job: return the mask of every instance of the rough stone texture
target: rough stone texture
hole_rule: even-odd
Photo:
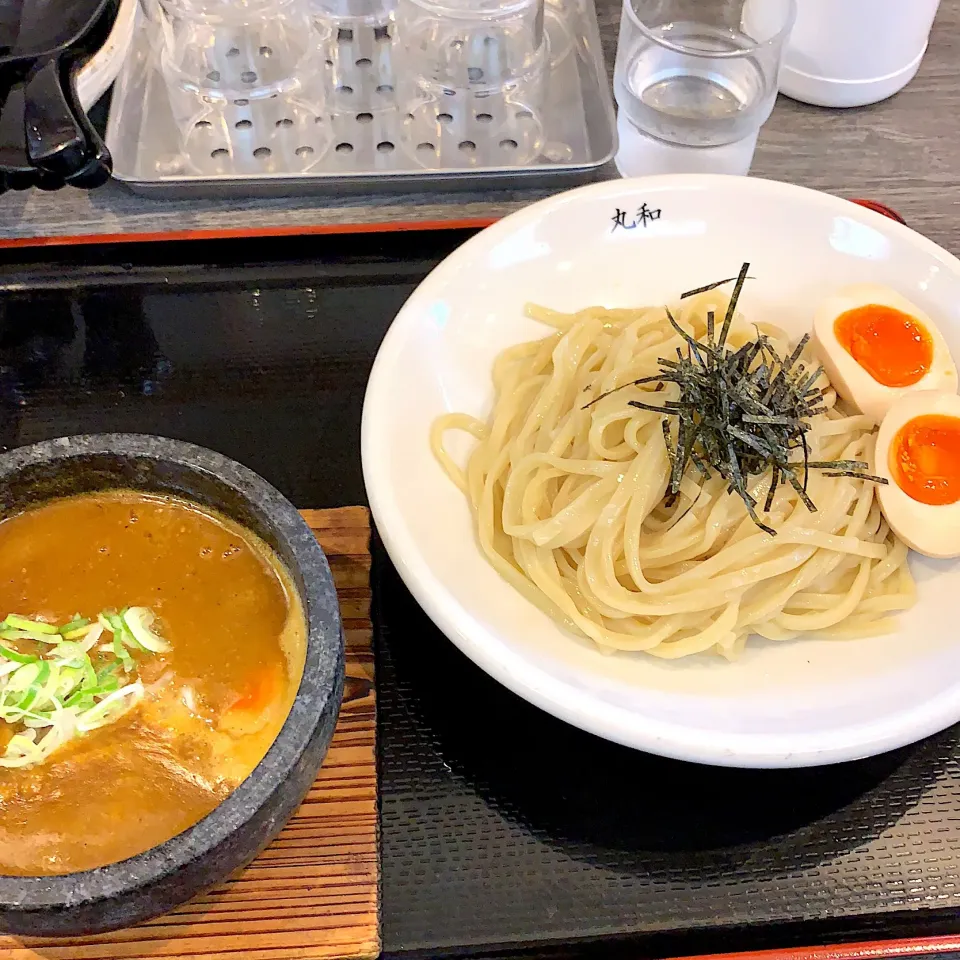
[[[181,496],[217,510],[243,524],[271,544],[291,572],[301,594],[309,624],[304,675],[293,707],[275,743],[251,776],[218,807],[192,828],[141,855],[94,870],[53,877],[0,877],[0,929],[15,934],[74,935],[123,927],[165,912],[245,865],[278,833],[314,781],[329,745],[340,704],[344,672],[343,636],[336,593],[327,560],[309,528],[291,504],[274,487],[240,464],[202,447],[163,438],[119,433],[59,439],[18,449],[0,456],[0,516],[55,496],[121,487]]]

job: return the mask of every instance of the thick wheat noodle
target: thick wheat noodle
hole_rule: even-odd
[[[894,613],[915,603],[915,588],[906,563],[907,550],[883,521],[872,482],[810,471],[808,493],[818,509],[810,513],[789,484],[780,484],[764,521],[778,532],[771,537],[751,521],[741,499],[720,477],[685,476],[679,496],[669,506],[664,499],[670,465],[659,414],[629,406],[630,399],[649,399],[653,384],[622,386],[659,372],[659,358],[672,356],[683,343],[661,308],[626,310],[591,308],[570,315],[531,305],[527,314],[557,330],[547,338],[503,350],[494,364],[495,403],[486,422],[459,412],[439,417],[431,431],[431,448],[450,477],[470,499],[480,547],[499,573],[562,624],[594,640],[604,651],[635,650],[670,659],[710,650],[734,657],[752,633],[778,641],[806,634],[845,639],[890,631]],[[840,411],[834,391],[823,381],[827,411],[812,418],[808,435],[811,460],[871,459],[874,431],[869,419]],[[728,300],[714,291],[681,301],[673,315],[697,339],[705,335],[707,309],[722,317]],[[735,348],[763,331],[783,356],[791,350],[785,333],[769,324],[751,324],[737,316],[728,339]],[[442,442],[448,430],[467,431],[478,441],[463,471]],[[765,503],[770,473],[748,480],[755,500]],[[676,398],[677,386],[667,383],[655,402]]]

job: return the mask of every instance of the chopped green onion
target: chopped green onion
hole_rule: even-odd
[[[31,688],[36,688],[38,692],[45,686],[52,676],[55,677],[59,672],[52,669],[49,661],[41,660],[36,666],[36,675],[31,684]]]
[[[48,644],[57,644],[60,639],[59,635],[52,635],[35,633],[14,629],[6,626],[0,625],[0,639],[17,641],[20,640],[28,640],[34,642],[40,642]]]
[[[64,702],[64,708],[69,709],[75,707],[79,707],[79,709],[87,709],[95,703],[94,697],[102,691],[98,686],[88,690],[81,689],[76,691],[67,698]]]
[[[113,652],[122,665],[125,672],[129,673],[134,669],[134,661],[125,647],[122,641],[122,633],[118,631],[114,633],[113,648]]]
[[[121,642],[127,647],[136,650],[140,650],[144,649],[140,645],[129,629],[123,617],[122,611],[120,614],[107,613],[106,617],[111,626],[115,639],[119,637]]]
[[[171,645],[150,629],[155,619],[154,615],[149,609],[142,607],[131,607],[121,615],[121,619],[140,647],[154,653],[164,653],[171,650]]]
[[[22,654],[5,646],[0,643],[0,656],[11,661],[22,664],[32,664],[38,662],[39,658],[31,655]]]
[[[12,705],[16,710],[22,713],[27,711],[37,700],[51,675],[51,668],[49,663],[45,661],[40,661],[35,664],[26,666],[28,670],[34,667],[36,671],[31,679],[27,688],[20,700]]]
[[[88,656],[85,656],[83,666],[82,664],[83,677],[81,681],[81,687],[86,690],[94,689],[98,684],[97,675],[92,662]]]
[[[104,628],[98,622],[86,628],[81,644],[83,651],[87,652],[95,646],[102,636],[104,632]]]
[[[39,672],[40,659],[35,657],[32,662],[23,666],[8,678],[3,694],[5,700],[11,693],[19,693],[27,689],[36,678]]]
[[[52,657],[61,662],[76,661],[81,662],[86,656],[86,652],[81,644],[77,642],[64,640],[58,644],[56,648],[51,652]]]
[[[54,711],[44,711],[32,710],[23,715],[22,721],[25,727],[29,729],[35,729],[52,726],[53,724]]]
[[[4,624],[14,629],[25,631],[32,634],[49,635],[54,635],[58,633],[58,629],[55,625],[10,614],[4,619]]]
[[[165,653],[172,647],[153,631],[154,615],[147,607],[131,607],[118,612],[103,610],[93,622],[77,614],[62,627],[12,614],[0,622],[0,674],[0,721],[20,727],[0,754],[0,767],[24,767],[39,763],[75,736],[113,723],[139,703],[145,694],[143,683],[135,676],[136,662],[130,652]],[[49,648],[34,656],[6,644],[12,641],[49,644]],[[112,634],[110,642],[101,642],[105,632]]]
[[[84,634],[77,631],[82,631],[90,625],[90,621],[77,615],[73,620],[66,624],[58,628],[58,632],[67,639],[76,639],[69,635],[76,633],[79,637]]]
[[[65,666],[58,669],[58,676],[50,695],[51,701],[64,698],[73,693],[75,689],[81,685],[85,676],[85,669],[80,666]]]
[[[110,677],[116,673],[120,665],[117,661],[113,661],[105,667],[96,672],[97,685],[102,685],[106,679]]]
[[[3,756],[0,756],[0,767],[10,768],[27,766],[42,761],[44,756],[40,748],[25,734],[16,734],[10,741]]]
[[[78,729],[85,732],[101,727],[118,719],[127,712],[141,700],[144,694],[144,687],[140,681],[135,681],[110,694],[91,709],[81,714],[77,719],[77,725]]]
[[[120,689],[120,681],[114,677],[107,677],[102,683],[88,689],[81,688],[74,691],[64,702],[64,708],[71,708],[79,705],[81,709],[86,709],[96,702],[95,698],[103,697]],[[85,701],[89,701],[88,707],[81,706]]]

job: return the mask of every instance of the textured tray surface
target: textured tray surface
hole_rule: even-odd
[[[956,730],[888,757],[828,769],[774,773],[719,771],[644,757],[570,729],[511,696],[470,664],[430,626],[374,549],[375,585],[381,802],[383,947],[388,955],[418,948],[433,955],[449,944],[478,952],[540,944],[565,955],[586,938],[603,936],[589,951],[621,945],[623,957],[663,956],[957,930],[960,864],[960,747]],[[4,262],[0,282],[9,284],[0,319],[0,444],[19,444],[81,430],[145,430],[206,444],[249,464],[301,506],[363,503],[359,461],[359,418],[367,372],[383,333],[414,284],[465,235],[403,233],[395,236],[310,238],[253,243],[100,247],[86,252],[110,267],[78,267],[78,252],[29,252],[46,263]]]
[[[242,98],[212,106],[167,87],[150,44],[151,25],[143,19],[115,90],[107,133],[116,177],[138,192],[220,195],[322,190],[368,180],[380,189],[410,189],[414,183],[463,188],[514,179],[517,183],[593,171],[612,157],[615,141],[612,100],[603,61],[593,2],[548,0],[544,20],[549,69],[542,102],[526,93],[473,93],[449,88],[416,105],[403,76],[394,22],[331,24],[329,40],[317,39],[316,74],[306,78],[299,93],[259,101]],[[259,51],[235,48],[230,67],[256,77]]]
[[[162,918],[110,934],[68,940],[0,937],[0,955],[6,960],[132,960],[160,956],[177,960],[210,960],[240,950],[244,957],[268,957],[272,960],[369,960],[379,954],[377,828],[376,799],[374,671],[369,614],[370,594],[369,518],[365,507],[305,512],[305,516],[328,555],[340,599],[346,639],[346,677],[343,706],[329,752],[313,789],[278,838],[239,876]]]
[[[384,559],[374,589],[379,654],[384,888],[388,892],[384,921],[385,944],[407,950],[555,943],[605,936],[676,934],[669,952],[684,952],[681,935],[712,927],[712,947],[724,926],[765,928],[774,943],[787,943],[790,923],[815,921],[832,934],[885,929],[885,912],[916,911],[909,925],[939,919],[947,930],[960,902],[960,735],[957,728],[916,746],[867,760],[828,768],[785,771],[753,771],[710,768],[653,757],[608,743],[562,723],[512,695],[477,669],[433,628]],[[729,940],[729,948],[754,942]]]

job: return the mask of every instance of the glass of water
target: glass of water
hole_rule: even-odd
[[[615,90],[623,133],[624,119],[638,132],[660,143],[653,148],[662,150],[664,144],[684,148],[719,148],[742,143],[748,169],[758,131],[771,113],[777,95],[778,77],[784,46],[796,15],[796,0],[624,0],[615,70]],[[702,158],[693,162],[702,170]]]

